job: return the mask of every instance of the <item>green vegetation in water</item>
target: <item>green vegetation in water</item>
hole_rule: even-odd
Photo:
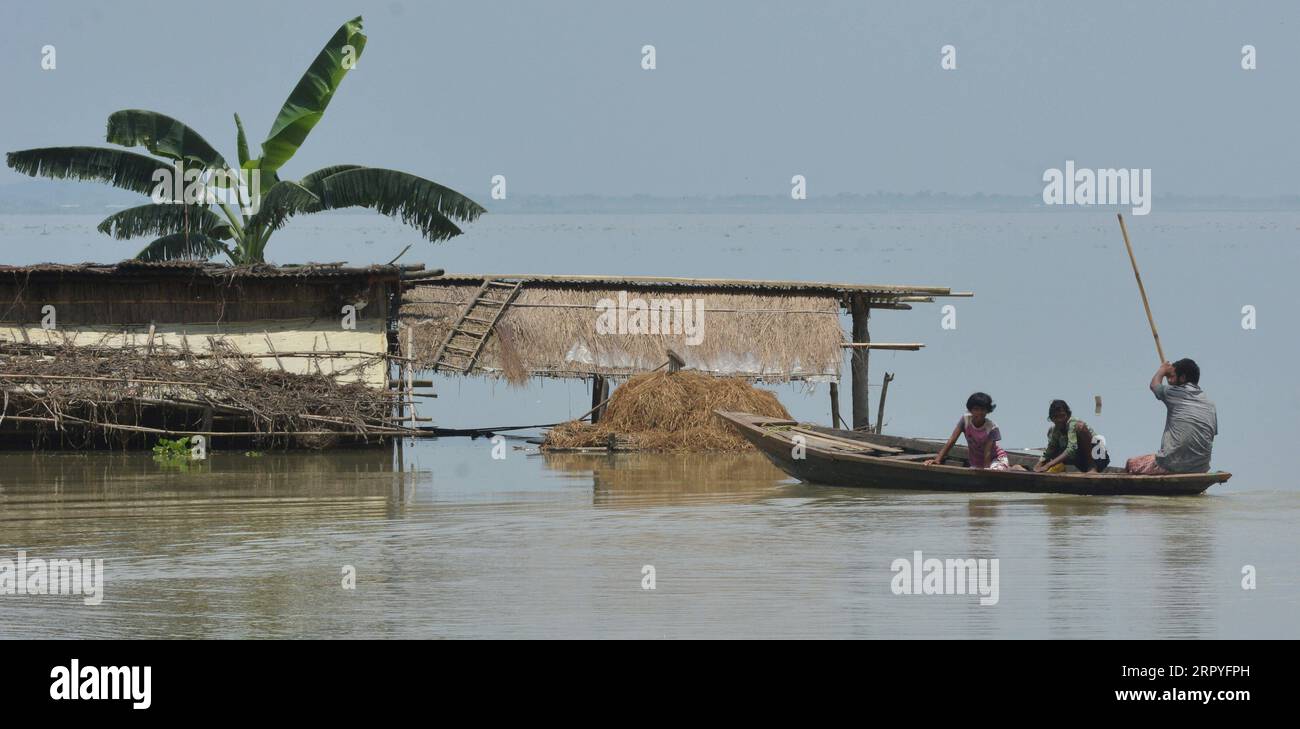
[[[259,458],[264,456],[265,454],[264,452],[254,451],[248,451],[243,454],[247,457],[252,458]]]
[[[160,438],[158,442],[153,448],[153,460],[163,467],[185,471],[189,470],[192,459],[190,439],[188,436],[177,439]]]
[[[177,439],[160,438],[158,442],[152,449],[156,457],[163,458],[183,458],[188,459],[191,453],[190,448],[190,439],[188,436]]]

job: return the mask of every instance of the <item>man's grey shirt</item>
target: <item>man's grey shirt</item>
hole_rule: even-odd
[[[1167,410],[1167,418],[1160,449],[1155,456],[1156,464],[1169,471],[1179,473],[1207,472],[1210,467],[1213,439],[1218,433],[1216,407],[1196,384],[1172,385],[1161,383],[1154,390],[1155,397],[1165,403]]]

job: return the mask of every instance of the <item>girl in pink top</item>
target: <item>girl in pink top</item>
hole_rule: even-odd
[[[924,461],[928,465],[941,465],[960,436],[965,435],[968,451],[968,461],[971,468],[999,470],[1009,470],[1010,466],[1006,452],[1000,446],[1001,434],[997,424],[987,417],[996,407],[989,395],[978,391],[969,397],[966,404],[968,414],[962,416],[949,439],[934,459]]]

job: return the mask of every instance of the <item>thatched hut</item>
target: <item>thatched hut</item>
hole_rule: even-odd
[[[197,262],[127,262],[116,264],[0,266],[0,384],[4,391],[4,410],[0,414],[0,436],[35,436],[41,440],[92,444],[107,431],[122,437],[100,441],[146,440],[138,435],[202,433],[277,436],[335,431],[369,436],[395,432],[392,415],[397,399],[389,386],[396,357],[395,318],[402,280],[421,266],[348,268],[338,264],[228,266]]]
[[[657,277],[508,274],[446,274],[413,282],[404,292],[399,317],[402,328],[411,330],[412,347],[404,352],[420,370],[499,377],[518,384],[532,377],[590,378],[594,382],[593,402],[599,401],[604,381],[650,371],[662,365],[669,350],[681,357],[684,368],[764,382],[838,381],[845,348],[853,349],[853,427],[866,426],[867,362],[870,348],[916,348],[922,345],[871,344],[867,323],[871,309],[905,310],[939,296],[959,296],[945,287]],[[852,333],[846,336],[839,321],[842,311],[852,315]]]
[[[258,266],[235,267],[197,262],[151,262],[129,261],[116,264],[46,264],[18,267],[0,266],[0,342],[94,344],[101,347],[155,345],[205,353],[220,345],[257,359],[265,366],[296,372],[345,370],[363,358],[388,352],[388,323],[402,270],[396,267],[346,268],[340,265]],[[353,376],[371,387],[384,387],[388,376],[380,365]],[[355,318],[344,325],[344,306],[355,307]]]

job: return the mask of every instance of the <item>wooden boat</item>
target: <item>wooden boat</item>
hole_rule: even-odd
[[[1226,482],[1232,474],[1219,472],[1149,476],[1131,475],[1116,467],[1101,473],[1036,473],[1031,470],[997,471],[965,467],[966,448],[954,445],[946,465],[926,465],[922,462],[937,453],[943,443],[932,441],[833,429],[740,412],[716,411],[783,471],[804,482],[836,486],[941,491],[988,492],[992,491],[1102,495],[1198,495],[1214,484]],[[1029,468],[1039,459],[1035,453],[1008,453],[1012,463]],[[801,445],[803,458],[794,457]]]

